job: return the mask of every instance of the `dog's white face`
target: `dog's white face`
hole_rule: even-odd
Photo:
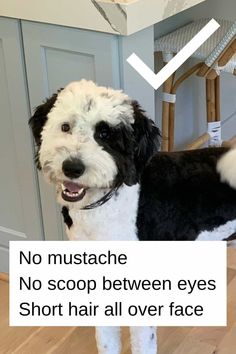
[[[44,104],[38,107],[30,122],[38,148],[38,162],[46,179],[51,183],[55,184],[59,202],[64,205],[77,203],[82,209],[92,198],[94,202],[99,191],[105,191],[124,184],[131,185],[138,182],[138,162],[136,158],[138,153],[144,159],[144,152],[140,150],[140,143],[146,133],[146,124],[152,131],[153,139],[158,137],[158,130],[149,119],[143,115],[143,111],[123,92],[95,85],[92,81],[83,81],[71,83]],[[135,110],[139,115],[139,122],[135,125]],[[142,147],[147,150],[146,146]]]

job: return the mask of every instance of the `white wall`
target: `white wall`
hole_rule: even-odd
[[[200,134],[204,132],[206,125],[205,88],[205,80],[195,77],[185,82],[183,86],[179,89],[177,97],[176,118],[176,147],[180,148]],[[222,18],[232,20],[236,20],[236,0],[208,0],[203,3],[168,19],[155,26],[155,39],[191,21],[201,18]],[[222,84],[221,89],[221,108],[223,124],[223,139],[227,139],[236,134],[236,77],[229,74],[223,74],[221,77]],[[161,110],[160,89],[156,95],[156,115],[159,126],[161,126]],[[179,72],[186,71],[188,67],[194,64],[193,60],[187,62]],[[159,66],[161,62],[156,62],[156,70]]]

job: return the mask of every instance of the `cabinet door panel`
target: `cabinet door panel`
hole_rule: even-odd
[[[98,84],[110,86],[116,88],[120,88],[119,71],[118,44],[118,40],[116,36],[107,34],[57,26],[23,21],[22,26],[25,56],[30,100],[31,107],[32,111],[44,99],[71,81],[76,81],[84,78],[96,81]],[[46,239],[51,239],[55,240],[64,238],[62,222],[60,214],[60,207],[56,204],[54,192],[52,187],[46,185],[46,184],[39,175],[43,218],[45,234]]]
[[[0,112],[0,224],[0,271],[8,269],[7,255],[8,244],[10,240],[38,240],[43,239],[43,235],[40,218],[41,219],[36,173],[33,163],[32,143],[28,126],[29,113],[23,65],[19,24],[17,20],[0,18]]]
[[[73,81],[78,77],[84,77],[88,79],[94,80],[96,76],[95,73],[95,56],[87,54],[79,53],[52,48],[45,48],[44,52],[46,63],[48,84],[49,86],[49,90],[52,91],[64,86],[68,82]],[[51,89],[50,85],[54,86]],[[66,70],[62,69],[66,68]],[[60,75],[57,74],[60,73]]]

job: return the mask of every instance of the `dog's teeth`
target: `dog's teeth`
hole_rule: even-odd
[[[80,195],[83,193],[84,189],[83,187],[78,193]]]
[[[69,197],[77,197],[81,195],[84,191],[84,188],[82,188],[78,191],[72,192],[71,190],[71,192],[67,190],[67,188],[62,184],[61,183],[62,192]]]

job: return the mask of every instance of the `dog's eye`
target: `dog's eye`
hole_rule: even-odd
[[[107,128],[103,128],[99,133],[99,138],[103,140],[109,139],[110,135],[110,131],[108,127]]]
[[[63,132],[69,132],[70,131],[70,127],[69,123],[63,123],[61,126],[62,133]]]

